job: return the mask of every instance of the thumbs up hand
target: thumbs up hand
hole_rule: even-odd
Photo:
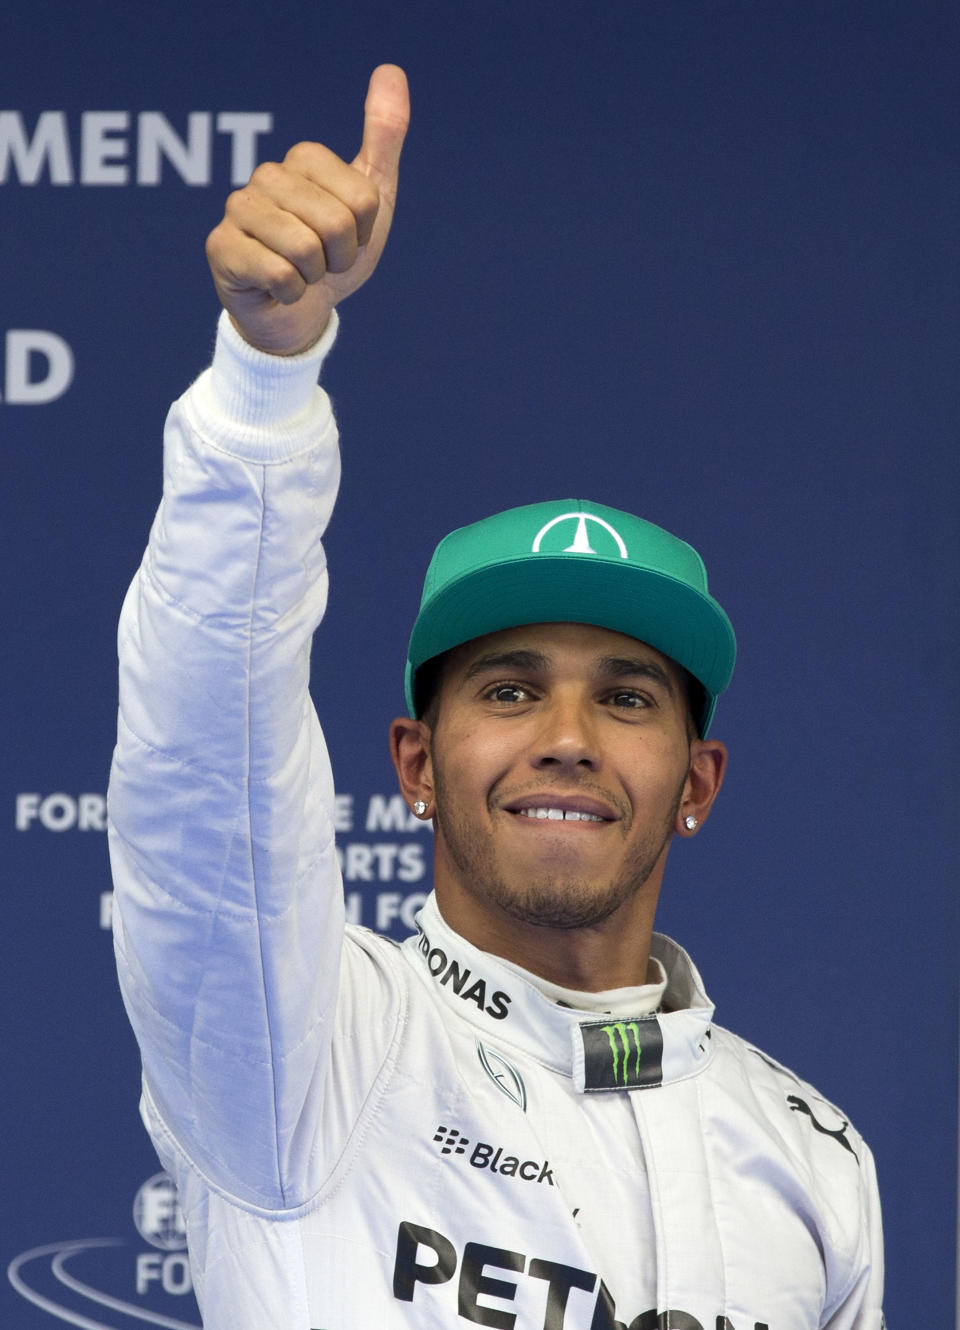
[[[381,65],[372,74],[366,99],[362,145],[350,165],[319,143],[299,143],[289,150],[282,163],[264,163],[257,167],[246,186],[228,197],[224,218],[208,237],[206,250],[215,287],[237,330],[252,345],[273,354],[290,355],[307,348],[321,336],[333,307],[361,286],[373,272],[387,240],[396,201],[399,159],[409,119],[409,101],[405,75],[397,66]]]

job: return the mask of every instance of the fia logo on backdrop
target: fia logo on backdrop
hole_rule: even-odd
[[[131,1325],[144,1327],[162,1324],[169,1330],[201,1330],[186,1247],[186,1233],[174,1182],[166,1172],[160,1172],[147,1179],[136,1192],[127,1224],[128,1236],[71,1238],[29,1249],[16,1256],[8,1266],[8,1279],[18,1294],[55,1320],[92,1330],[130,1330]]]

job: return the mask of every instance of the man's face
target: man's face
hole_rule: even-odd
[[[576,624],[541,624],[506,630],[470,642],[452,652],[443,676],[430,743],[427,771],[435,792],[436,876],[437,894],[460,892],[519,921],[559,929],[595,927],[650,883],[654,901],[677,814],[686,786],[692,745],[680,671],[668,658],[630,637],[601,628]]]

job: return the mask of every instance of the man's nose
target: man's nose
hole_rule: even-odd
[[[531,764],[539,770],[555,765],[572,768],[582,765],[590,770],[597,770],[601,763],[595,717],[586,700],[578,697],[555,696],[541,707],[538,726],[531,753]]]

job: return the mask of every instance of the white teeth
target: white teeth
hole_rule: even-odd
[[[543,820],[562,820],[600,822],[605,820],[601,817],[590,813],[573,810],[565,810],[557,808],[534,807],[519,810],[521,816]]]

